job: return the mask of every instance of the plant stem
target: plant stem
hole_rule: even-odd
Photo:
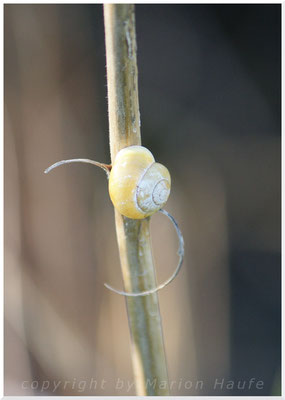
[[[113,163],[118,150],[128,146],[141,144],[136,51],[136,43],[134,6],[129,4],[104,4],[104,11],[107,69],[109,120],[109,130],[111,157]],[[142,297],[126,297],[128,315],[131,338],[131,350],[137,395],[169,395],[167,371],[160,314],[157,293]],[[149,227],[150,219],[134,220],[124,217],[115,211],[116,230],[125,290],[129,292],[139,292],[151,289],[156,286],[155,270],[152,257]]]

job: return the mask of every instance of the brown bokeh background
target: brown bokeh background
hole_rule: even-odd
[[[183,268],[176,280],[159,294],[170,380],[174,381],[172,395],[259,395],[278,394],[280,390],[280,32],[281,5],[138,5],[136,9],[140,100],[143,144],[152,150],[157,160],[170,168],[173,182],[172,192],[166,209],[176,217],[185,236],[186,257]],[[102,5],[8,5],[4,6],[5,30],[5,142],[5,395],[132,395],[135,389],[127,390],[127,381],[133,382],[129,343],[129,335],[124,299],[104,289],[103,282],[122,286],[115,232],[113,210],[107,191],[105,173],[83,163],[64,166],[46,176],[42,173],[46,167],[61,159],[83,157],[109,163],[107,99]],[[177,241],[173,229],[160,214],[152,218],[153,248],[159,282],[169,276],[177,262]],[[252,379],[264,381],[263,389],[236,389],[237,381]],[[234,389],[214,389],[215,379],[235,380]],[[53,390],[52,381],[72,382]],[[118,379],[124,382],[122,390],[114,387]],[[204,382],[202,390],[194,387],[198,379]],[[185,389],[184,381],[193,381],[192,389]],[[44,381],[50,382],[50,387],[40,391]],[[93,378],[98,382],[97,388],[89,384]],[[99,387],[103,379],[107,380],[104,388]]]

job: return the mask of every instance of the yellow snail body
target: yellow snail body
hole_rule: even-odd
[[[144,147],[140,146],[129,146],[119,151],[112,166],[109,178],[109,192],[111,200],[115,208],[123,215],[132,219],[142,219],[152,215],[163,207],[169,197],[171,181],[170,175],[168,169],[161,164],[156,163],[152,153]]]

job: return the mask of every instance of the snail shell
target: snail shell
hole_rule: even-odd
[[[161,164],[156,163],[152,153],[144,147],[140,146],[131,146],[123,149],[118,152],[112,167],[109,179],[109,191],[110,197],[115,208],[123,215],[129,218],[136,219],[143,219],[153,214],[164,206],[169,196],[170,192],[171,179],[168,169]]]

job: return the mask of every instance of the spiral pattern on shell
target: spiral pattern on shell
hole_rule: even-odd
[[[152,153],[144,147],[140,146],[130,146],[119,151],[113,164],[109,179],[109,194],[115,208],[123,215],[129,218],[136,219],[143,219],[153,214],[164,206],[169,196],[170,192],[171,180],[169,172],[162,164],[156,163]]]

